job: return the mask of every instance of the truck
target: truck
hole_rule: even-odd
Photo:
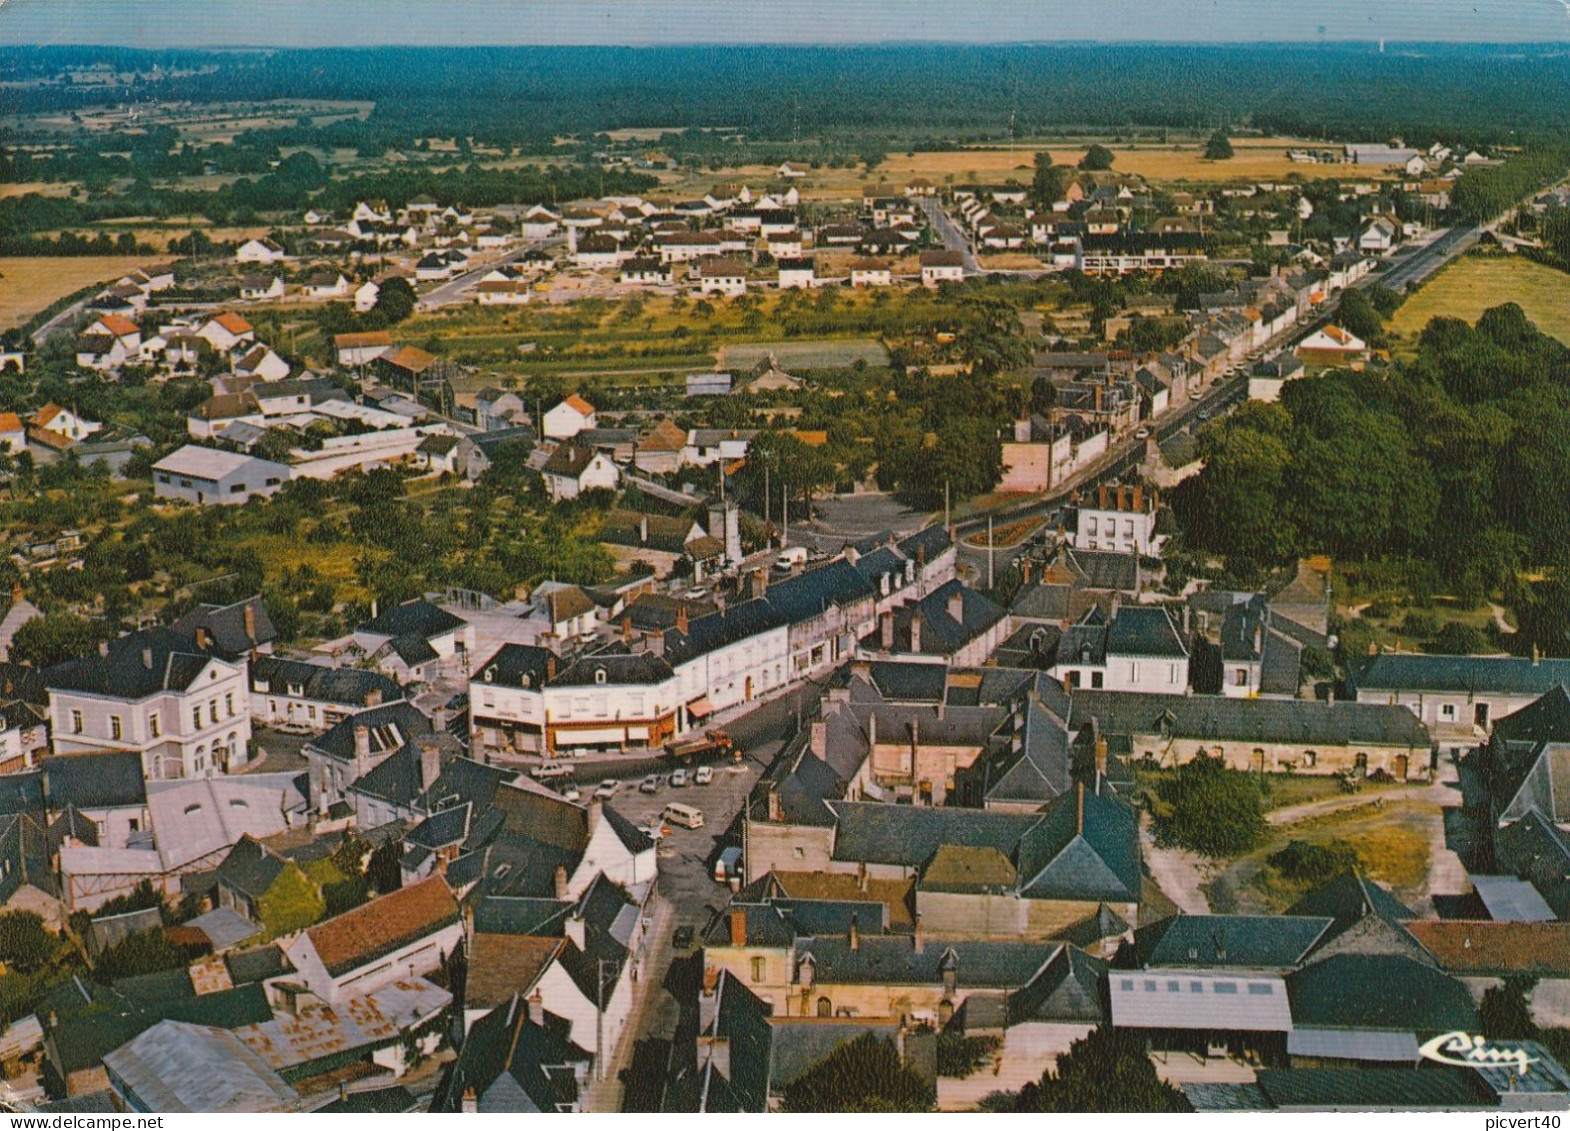
[[[741,873],[742,851],[740,847],[732,846],[724,848],[716,860],[713,876],[716,882],[727,883],[734,877],[739,877]]]
[[[680,759],[686,759],[713,754],[733,748],[732,740],[724,729],[712,729],[700,734],[668,743],[665,749],[667,756]]]

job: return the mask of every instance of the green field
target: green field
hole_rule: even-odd
[[[889,359],[887,351],[881,343],[871,338],[838,341],[778,342],[730,345],[721,350],[720,365],[739,370],[750,369],[772,353],[781,367],[787,369],[844,368],[863,360],[869,367],[886,365]]]
[[[1570,275],[1535,262],[1515,256],[1466,256],[1443,270],[1401,306],[1389,324],[1394,333],[1415,338],[1433,317],[1452,317],[1474,322],[1485,309],[1509,302],[1519,303],[1530,320],[1542,331],[1570,345]]]

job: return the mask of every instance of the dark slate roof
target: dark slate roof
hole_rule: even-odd
[[[1477,1032],[1478,1018],[1473,998],[1463,983],[1431,967],[1402,956],[1340,953],[1287,975],[1286,981],[1294,1026],[1312,1028],[1374,1029],[1435,1033],[1457,1030]]]
[[[41,823],[42,817],[21,812],[0,816],[0,904],[7,900],[23,885],[31,885],[52,895],[59,895],[58,886],[51,865],[51,847],[48,831]]]
[[[473,928],[475,933],[544,937],[562,937],[564,920],[572,913],[575,905],[568,901],[559,901],[552,898],[485,895],[479,900],[475,908]]]
[[[728,972],[722,972],[716,991],[719,996],[711,1032],[727,1042],[731,1053],[728,1079],[710,1066],[705,1073],[698,1106],[701,1111],[741,1111],[762,1113],[768,1109],[774,1028],[769,1022],[770,1008]],[[804,1040],[787,1038],[791,1045],[784,1053],[783,1072],[796,1071],[797,1050]],[[819,1054],[807,1067],[823,1059]]]
[[[1496,657],[1401,653],[1380,653],[1359,658],[1352,663],[1348,680],[1351,690],[1417,690],[1437,692],[1543,694],[1556,687],[1570,683],[1570,659],[1542,659],[1535,661],[1528,657]]]
[[[230,657],[239,657],[276,640],[278,634],[262,597],[257,595],[227,606],[204,604],[192,609],[174,623],[173,630],[194,638],[198,628],[204,628],[212,637],[218,651]],[[245,626],[246,608],[252,609],[255,636],[248,635]]]
[[[400,701],[359,712],[346,718],[309,744],[313,748],[341,761],[352,761],[355,754],[355,729],[360,726],[368,727],[373,757],[404,746],[411,738],[432,733],[430,721],[411,703]]]
[[[278,944],[270,944],[252,949],[229,952],[222,956],[233,983],[237,986],[261,982],[269,978],[287,975],[295,972],[293,965]]]
[[[548,675],[552,653],[546,648],[515,643],[507,643],[475,670],[476,682],[492,683],[514,688],[543,686]]]
[[[408,1089],[399,1084],[369,1091],[351,1092],[322,1107],[315,1109],[315,1113],[334,1114],[401,1114],[419,1110],[419,1103]]]
[[[589,1064],[591,1055],[569,1041],[570,1024],[516,997],[476,1021],[465,1038],[457,1058],[446,1071],[432,1099],[431,1112],[454,1113],[462,1111],[465,1094],[474,1091],[480,1112],[553,1113],[579,1102],[579,1088],[571,1066]]]
[[[435,808],[448,798],[453,806],[472,800],[478,809],[487,807],[499,783],[517,776],[515,772],[463,759],[461,745],[451,734],[426,734],[414,738],[349,786],[352,793],[378,799],[404,809],[420,804],[423,809]],[[422,747],[432,742],[439,747],[442,770],[427,793],[422,779]]]
[[[551,454],[542,468],[542,474],[550,476],[559,476],[574,479],[580,478],[597,454],[593,448],[581,446],[570,443],[563,443]]]
[[[50,807],[57,810],[69,807],[88,810],[128,807],[146,807],[146,791],[140,754],[134,751],[49,757],[41,760],[45,789]]]
[[[815,1068],[840,1047],[870,1033],[892,1043],[896,1040],[899,1025],[894,1021],[871,1019],[839,1019],[794,1018],[775,1021],[768,1026],[771,1034],[768,1063],[768,1084],[777,1094]],[[741,1076],[733,1045],[731,1070],[733,1076]]]
[[[921,622],[919,655],[952,655],[1008,615],[1006,611],[979,592],[966,587],[955,579],[944,584],[919,601],[904,605],[894,610],[894,652],[916,652],[911,643],[912,620],[919,615]],[[882,650],[881,627],[864,638],[864,644],[874,650]],[[950,598],[958,598],[960,615],[956,618],[950,610]]]
[[[1180,914],[1140,929],[1135,932],[1135,961],[1142,967],[1185,967],[1267,969],[1296,969],[1333,923],[1332,918],[1308,916],[1203,915]]]
[[[44,679],[51,689],[76,691],[129,700],[141,699],[162,691],[187,689],[209,662],[209,657],[200,652],[194,639],[168,628],[154,628],[128,634],[108,643],[108,656],[95,656],[72,660],[46,670]]]
[[[768,586],[766,597],[769,604],[786,623],[798,624],[823,614],[830,607],[847,605],[874,597],[874,590],[856,566],[843,559],[836,559],[830,563],[811,569],[791,578]]]
[[[1351,922],[1370,914],[1376,914],[1390,922],[1401,922],[1417,918],[1416,914],[1397,900],[1383,887],[1358,874],[1347,873],[1324,884],[1305,895],[1284,913],[1289,916],[1327,917],[1339,923]]]
[[[1134,813],[1121,802],[1088,790],[1076,790],[1060,797],[1042,813],[1040,820],[1021,839],[1017,852],[1020,892],[1026,898],[1138,902],[1142,889],[1142,865],[1137,823]]]
[[[1010,856],[1024,834],[1040,819],[1036,814],[1017,815],[964,809],[885,805],[876,803],[835,801],[827,806],[837,823],[834,844],[834,858],[842,861],[897,864],[914,867],[923,864],[944,844],[996,848]]]
[[[1067,791],[1071,784],[1073,749],[1067,729],[1062,722],[1040,703],[1032,699],[1027,703],[1019,751],[1008,750],[996,761],[996,773],[989,773],[985,791],[986,801],[1045,804]]]
[[[1038,942],[926,940],[919,950],[914,937],[906,935],[861,935],[853,948],[848,933],[800,938],[794,942],[798,967],[810,958],[815,966],[814,981],[833,984],[912,985],[940,985],[944,969],[956,969],[959,983],[972,989],[982,987],[1014,990],[1031,982],[1059,949],[1059,944]]]
[[[952,547],[953,542],[947,529],[939,523],[927,527],[898,541],[897,545],[900,551],[908,558],[919,561],[932,562]]]
[[[1101,1023],[1107,1019],[1105,992],[1106,963],[1073,946],[1062,946],[1047,964],[1028,984],[1008,995],[1006,1017],[1010,1026],[1029,1021]]]
[[[1108,624],[1105,647],[1108,654],[1182,658],[1188,656],[1188,650],[1166,609],[1160,606],[1122,605]]]
[[[1139,555],[1112,551],[1068,548],[1064,552],[1065,559],[1082,575],[1084,588],[1099,590],[1109,590],[1130,593],[1137,592],[1139,585]]]
[[[383,705],[404,699],[404,690],[396,681],[380,672],[352,667],[334,667],[261,655],[251,659],[250,668],[253,687],[265,684],[274,695],[297,695],[307,699],[361,708],[379,695]]]
[[[1494,833],[1494,852],[1499,867],[1534,884],[1560,919],[1570,918],[1570,884],[1565,879],[1570,876],[1570,837],[1534,809]]]
[[[1179,739],[1269,742],[1342,746],[1360,743],[1425,750],[1432,745],[1427,727],[1406,708],[1392,705],[1279,699],[1237,699],[1218,696],[1180,696],[1079,690],[1073,693],[1072,727],[1097,717],[1105,733],[1123,735],[1153,735],[1165,732]]]
[[[734,605],[722,611],[691,620],[686,634],[674,628],[665,633],[665,660],[674,667],[700,656],[766,631],[784,626],[786,622],[767,600],[755,599]]]
[[[551,682],[553,686],[590,686],[601,683],[620,685],[656,685],[668,681],[673,675],[671,666],[664,658],[645,652],[629,652],[623,644],[615,643],[588,655],[582,656],[565,666]]]
[[[1397,1109],[1430,1108],[1449,1110],[1471,1107],[1497,1107],[1498,1099],[1477,1073],[1464,1069],[1425,1065],[1420,1068],[1354,1068],[1264,1069],[1258,1073],[1256,1086],[1273,1108],[1357,1110],[1389,1107]]]
[[[388,608],[360,628],[364,632],[391,637],[415,635],[428,639],[462,628],[466,622],[426,600],[416,599]]]
[[[217,870],[219,882],[252,899],[264,895],[288,865],[288,860],[272,852],[252,837],[245,834],[219,865]]]

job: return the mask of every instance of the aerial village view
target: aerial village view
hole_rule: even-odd
[[[984,1113],[1467,1112],[1475,1127],[1556,1127],[1570,1090],[1570,17],[1554,3],[1370,6],[1125,3],[1116,20],[1059,5],[806,3],[790,10],[662,0],[628,8],[545,0],[330,2],[12,0],[0,12],[0,1097],[15,1126],[154,1127],[181,1113]]]

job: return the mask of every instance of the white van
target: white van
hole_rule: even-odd
[[[704,815],[698,808],[678,803],[670,803],[663,809],[662,818],[665,822],[689,829],[698,829],[704,826]]]

